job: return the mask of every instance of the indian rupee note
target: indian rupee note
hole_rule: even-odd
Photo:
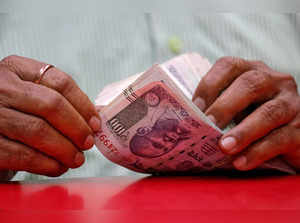
[[[177,57],[161,65],[157,65],[145,72],[113,85],[111,89],[116,89],[116,86],[123,86],[118,96],[114,93],[111,100],[99,113],[102,120],[102,130],[96,134],[96,145],[105,156],[113,162],[135,171],[148,173],[185,171],[192,172],[208,171],[217,168],[234,168],[231,164],[232,158],[222,153],[218,146],[218,140],[224,132],[212,123],[190,100],[198,83],[210,67],[209,61],[194,53]],[[264,164],[260,168],[271,168],[291,173],[295,171],[278,158]],[[108,87],[98,98],[98,105],[102,98],[110,95]]]

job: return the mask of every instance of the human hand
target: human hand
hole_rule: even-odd
[[[33,173],[50,176],[59,176],[68,170],[68,168],[76,168],[82,165],[85,159],[82,151],[91,148],[94,144],[93,132],[100,130],[100,125],[99,116],[94,106],[89,99],[80,89],[72,78],[65,73],[54,67],[48,69],[39,84],[34,83],[40,77],[40,69],[47,64],[31,59],[18,56],[9,56],[0,61],[0,170],[27,171]]]
[[[220,147],[224,153],[232,155],[236,158],[233,163],[236,168],[240,170],[249,170],[254,168],[266,161],[280,155],[291,165],[296,169],[300,171],[300,103],[295,80],[291,75],[278,72],[272,69],[262,62],[258,61],[249,61],[239,58],[227,57],[223,57],[216,62],[207,74],[203,77],[198,86],[193,98],[194,103],[219,127],[223,128],[233,120],[238,124],[235,127],[223,135],[219,142]]]

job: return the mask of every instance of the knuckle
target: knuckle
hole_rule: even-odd
[[[270,133],[269,142],[271,146],[278,147],[279,149],[278,145],[285,145],[290,144],[291,140],[291,138],[287,131],[284,131],[287,129],[279,128],[281,129],[276,129],[274,130]],[[284,146],[279,147],[283,149],[284,149]]]
[[[63,97],[59,94],[55,92],[47,99],[47,102],[45,103],[45,107],[44,109],[47,114],[48,115],[55,114],[60,110],[62,109],[64,102],[64,101]]]
[[[36,139],[37,138],[45,138],[43,137],[47,136],[49,129],[48,129],[49,127],[46,121],[45,121],[41,119],[38,118],[31,120],[29,124],[31,132],[32,137]]]
[[[229,56],[226,56],[219,58],[216,63],[224,66],[233,66],[234,64],[234,57]]]
[[[18,55],[11,55],[4,57],[2,60],[2,62],[9,64],[10,63],[14,61],[15,61],[15,60],[17,56]]]
[[[16,55],[9,55],[2,59],[1,63],[6,66],[10,68],[14,68],[15,67],[14,64],[16,63],[14,63],[16,59],[18,56]]]
[[[243,85],[248,91],[250,95],[256,96],[260,94],[263,91],[270,86],[271,86],[271,78],[272,78],[270,74],[266,72],[256,71],[258,70],[254,70],[247,72],[240,76]]]
[[[0,61],[0,72],[3,73],[1,72],[7,73],[12,72],[17,74],[22,72],[21,71],[20,69],[16,64],[16,62],[19,56],[15,55],[10,55],[4,58]]]
[[[296,110],[286,101],[282,99],[277,99],[273,101],[266,104],[265,105],[262,110],[262,115],[264,119],[271,122],[275,122],[279,123],[283,122],[287,119],[290,119],[290,117],[295,115],[296,114]]]
[[[232,58],[234,57],[228,56],[223,56],[225,57],[220,57],[216,62],[216,63],[223,64],[231,64]]]
[[[260,69],[258,68],[265,69],[269,67],[265,64],[266,63],[261,60],[253,60],[255,61],[251,61],[251,62],[254,67]]]
[[[216,64],[220,64],[219,65],[224,67],[229,66],[234,68],[238,68],[239,69],[243,67],[247,64],[245,60],[241,58],[229,56],[224,56],[226,57],[222,57],[217,60]]]
[[[276,120],[277,118],[281,118],[279,116],[279,112],[276,110],[280,109],[278,107],[278,105],[274,104],[268,104],[264,106],[261,113],[263,118],[264,119],[272,122]]]

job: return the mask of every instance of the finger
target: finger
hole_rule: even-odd
[[[297,172],[300,172],[300,139],[299,135],[300,117],[300,113],[298,113],[296,117],[288,124],[289,126],[290,131],[288,135],[289,135],[290,139],[292,139],[294,140],[289,142],[294,144],[288,149],[288,150],[284,155],[283,153],[284,160],[285,160],[294,167]]]
[[[289,98],[278,97],[273,100],[269,101],[261,106],[252,113],[238,125],[222,136],[220,143],[220,147],[225,153],[230,154],[234,154],[238,153],[249,145],[266,135],[273,130],[289,122],[296,116],[297,112],[296,108],[294,108],[292,104],[288,102]]]
[[[211,105],[224,89],[230,85],[239,75],[251,69],[251,63],[245,60],[239,58],[229,57],[223,57],[218,60],[209,71],[201,80],[197,88],[193,97],[193,101],[200,101],[201,106],[200,109],[204,111]]]
[[[78,151],[76,147],[67,139],[45,121],[37,117],[33,116],[10,109],[1,107],[0,110],[0,134],[4,135],[10,139],[22,142],[32,148],[36,149],[49,156],[59,161],[66,166],[71,168],[75,168],[81,166],[84,161],[84,157],[82,152]]]
[[[248,147],[246,151],[241,155],[236,158],[233,162],[233,164],[237,169],[242,170],[248,170],[253,169],[257,167],[266,161],[271,159],[279,155],[284,153],[290,149],[294,145],[290,144],[296,139],[293,139],[293,135],[290,126],[284,126],[284,127],[277,129],[273,131],[268,135],[256,143]]]
[[[10,140],[0,135],[0,170],[5,170],[24,171],[49,176],[59,176],[66,172],[69,169],[58,162],[23,144]]]
[[[11,87],[8,89],[2,88],[3,93],[2,98],[6,96],[6,98],[2,100],[15,109],[26,113],[35,115],[43,118],[49,122],[53,126],[66,136],[72,140],[72,142],[82,149],[90,149],[94,144],[93,134],[90,128],[82,117],[66,99],[59,93],[51,89],[41,85],[37,85],[31,82],[18,80],[15,80]],[[2,69],[8,76],[12,76],[11,71]]]
[[[84,119],[94,131],[98,131],[100,128],[100,119],[98,114],[94,106],[86,94],[84,94],[71,77],[67,74],[56,68],[52,68],[47,70],[40,83],[45,86],[55,90],[65,97],[72,105],[82,116]],[[13,72],[19,75],[22,80],[34,82],[35,80],[39,79],[39,72],[42,67],[46,65],[45,63],[41,62],[28,58],[13,55],[5,58],[2,62],[4,64]]]
[[[259,101],[264,101],[273,97],[277,90],[274,86],[275,79],[268,72],[252,70],[244,73],[240,76],[225,90],[207,110],[206,113],[209,117],[213,117],[216,123],[220,128],[224,128],[236,115],[248,107],[249,105]]]

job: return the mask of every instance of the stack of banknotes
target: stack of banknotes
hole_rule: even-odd
[[[101,91],[96,100],[96,106],[100,107],[99,114],[102,122],[101,129],[95,136],[96,146],[105,157],[117,164],[132,170],[143,173],[196,173],[220,169],[233,169],[232,157],[226,155],[219,149],[218,142],[223,133],[229,129],[221,130],[212,122],[191,101],[193,94],[199,82],[211,67],[209,61],[196,53],[188,53],[176,57],[162,64],[154,65],[146,71],[132,76],[124,80],[108,85]],[[275,158],[261,165],[258,169],[276,169],[284,172],[295,173],[292,168],[279,158]]]

